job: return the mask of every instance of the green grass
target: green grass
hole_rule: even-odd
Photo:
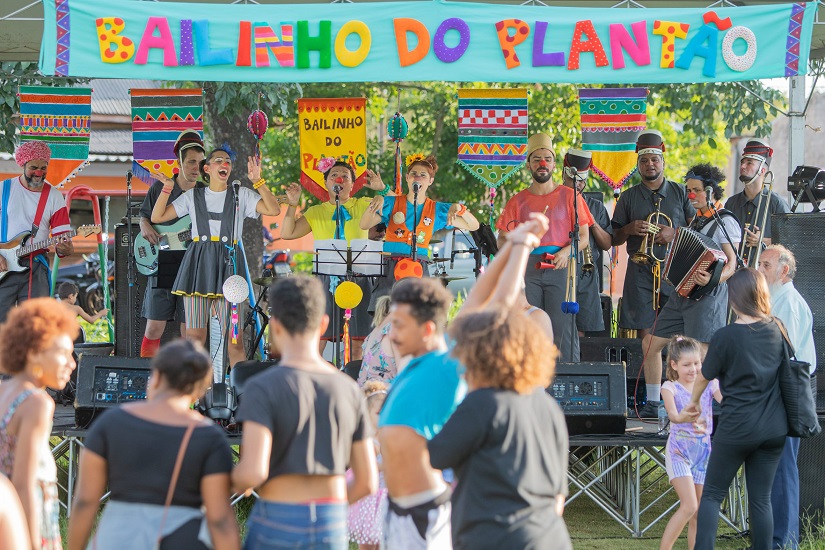
[[[99,320],[93,324],[89,323],[82,319],[78,318],[78,320],[86,335],[86,342],[109,342],[108,324],[105,318]]]

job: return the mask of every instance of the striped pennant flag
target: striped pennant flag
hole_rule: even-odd
[[[528,121],[527,89],[458,89],[458,163],[474,176],[492,188],[496,188],[508,179],[526,162]]]
[[[91,88],[68,88],[33,86],[19,86],[20,104],[20,135],[23,142],[36,140],[46,142],[51,149],[52,153],[48,171],[48,181],[55,186],[61,186],[73,177],[88,163],[91,114]]]
[[[148,185],[152,184],[154,180],[149,171],[159,172],[171,178],[179,171],[173,148],[177,137],[185,130],[197,130],[203,139],[203,100],[202,89],[131,89],[131,106],[133,149],[133,174]]]

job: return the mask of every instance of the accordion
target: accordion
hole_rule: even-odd
[[[721,274],[727,259],[720,246],[712,239],[701,233],[686,227],[679,227],[667,258],[663,274],[664,278],[674,285],[676,291],[680,296],[697,300],[709,293],[719,284]],[[710,283],[701,287],[696,283],[695,274],[699,271],[706,271],[711,273]]]

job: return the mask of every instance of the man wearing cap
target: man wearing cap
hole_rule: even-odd
[[[591,152],[577,149],[570,149],[564,157],[563,184],[567,187],[574,188],[584,199],[595,224],[589,227],[593,272],[583,272],[584,263],[580,262],[578,267],[577,298],[580,308],[576,318],[576,322],[580,337],[586,332],[599,332],[605,329],[600,299],[600,294],[603,287],[602,272],[602,251],[607,250],[612,246],[612,230],[610,218],[602,200],[582,194],[589,176],[591,164]]]
[[[622,192],[616,203],[612,220],[614,247],[626,243],[628,259],[640,249],[644,238],[649,232],[648,216],[657,210],[669,217],[672,222],[672,227],[660,223],[654,242],[659,245],[665,245],[673,241],[676,228],[688,225],[696,213],[688,198],[685,186],[668,180],[664,176],[665,163],[663,157],[665,146],[661,133],[655,130],[644,130],[638,137],[636,146],[637,164],[641,182]],[[646,336],[653,326],[658,312],[654,307],[653,295],[654,287],[653,267],[628,261],[619,315],[619,328],[637,331],[640,337]],[[650,406],[644,409],[645,414],[652,410],[655,418],[660,398],[661,380],[661,361],[657,368],[645,368],[645,376],[648,402]],[[659,306],[662,307],[674,289],[667,281],[662,280],[658,296]]]
[[[153,357],[159,346],[168,320],[177,320],[181,325],[180,329],[181,335],[185,336],[185,323],[183,302],[182,297],[173,295],[170,288],[158,288],[158,277],[152,274],[148,279],[143,305],[142,315],[146,320],[146,326],[140,353],[141,357]],[[180,134],[174,145],[174,151],[180,169],[173,178],[174,184],[168,203],[172,202],[182,194],[197,186],[200,173],[200,164],[205,158],[204,145],[199,133],[194,130],[186,130]],[[140,210],[140,227],[142,236],[153,244],[157,244],[160,236],[151,223],[151,214],[158,197],[163,189],[163,183],[156,180],[147,193]],[[158,225],[171,225],[177,222],[178,218]]]
[[[770,192],[770,199],[759,206],[759,200],[765,178],[770,166],[773,151],[766,140],[753,138],[747,141],[740,164],[739,173],[739,179],[744,185],[743,191],[732,196],[726,201],[725,208],[729,210],[738,218],[747,247],[754,247],[759,244],[760,236],[765,236],[762,240],[764,246],[771,244],[771,216],[775,214],[788,213],[790,209],[784,199],[774,192]],[[768,212],[764,229],[760,226],[767,206]],[[758,267],[749,261],[748,265],[754,268]]]
[[[0,182],[0,242],[8,242],[21,233],[31,231],[30,242],[38,242],[49,238],[49,232],[53,237],[71,231],[70,220],[63,195],[45,180],[52,151],[46,143],[38,141],[28,141],[16,149],[14,157],[16,162],[23,170],[23,175]],[[49,296],[49,266],[44,254],[40,253],[29,257],[27,270],[8,272],[9,264],[6,258],[0,256],[0,272],[6,272],[0,283],[0,322],[4,321],[8,312],[12,307],[29,298]],[[59,258],[73,253],[72,241],[67,239],[54,246]]]
[[[525,276],[525,292],[529,303],[544,310],[550,317],[553,326],[554,340],[560,352],[560,361],[575,362],[580,358],[578,333],[571,318],[562,311],[562,303],[567,301],[568,271],[572,245],[571,235],[575,221],[574,196],[579,219],[579,249],[590,246],[589,229],[595,222],[582,196],[576,197],[574,190],[554,182],[552,176],[555,165],[555,155],[551,138],[547,134],[537,133],[529,137],[527,162],[531,172],[532,182],[530,186],[513,196],[507,203],[497,222],[499,247],[506,241],[507,234],[521,223],[529,220],[532,212],[544,213],[548,217],[550,225],[539,246],[533,250],[527,265]]]

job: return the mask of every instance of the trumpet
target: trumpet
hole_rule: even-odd
[[[659,298],[662,278],[661,273],[661,265],[666,260],[667,252],[667,246],[665,245],[665,251],[662,257],[657,256],[655,250],[655,246],[664,246],[655,244],[655,238],[662,228],[657,224],[661,224],[672,228],[673,224],[672,219],[660,211],[660,200],[656,204],[656,210],[649,215],[646,219],[648,226],[644,239],[638,251],[631,256],[630,260],[640,265],[647,265],[651,267],[653,273],[652,306],[655,312],[659,310]]]
[[[758,268],[759,258],[762,250],[766,223],[768,223],[768,218],[770,207],[770,199],[772,191],[773,173],[768,171],[765,175],[756,209],[753,214],[754,218],[761,214],[758,220],[759,236],[759,241],[756,246],[746,246],[747,240],[745,234],[743,234],[738,253],[747,267]],[[745,230],[749,230],[753,231],[755,224],[746,222],[743,226]]]

